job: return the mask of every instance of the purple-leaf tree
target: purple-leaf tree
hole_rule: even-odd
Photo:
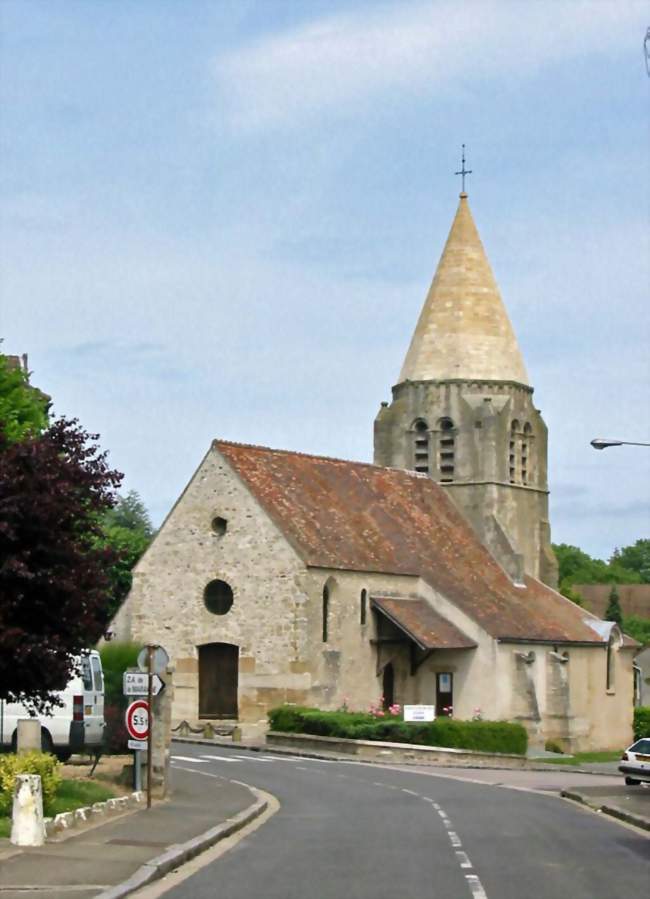
[[[108,622],[111,587],[109,572],[117,556],[101,539],[100,516],[113,506],[122,475],[109,468],[106,456],[95,443],[98,435],[88,435],[75,420],[57,420],[40,434],[10,443],[0,428],[0,699],[27,700],[36,711],[52,706],[54,691],[63,689],[76,667],[75,657],[98,640]]]

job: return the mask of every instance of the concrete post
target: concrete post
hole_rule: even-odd
[[[41,751],[41,726],[39,720],[31,718],[29,719],[20,719],[17,723],[17,754],[20,755],[35,751]]]
[[[39,775],[24,774],[16,776],[14,789],[12,818],[11,843],[20,846],[42,846],[45,840],[41,779]]]
[[[152,753],[152,787],[157,797],[162,798],[170,794],[170,754],[171,732],[171,713],[173,694],[173,668],[169,667],[162,676],[166,686],[162,693],[153,699],[153,711],[154,719]]]

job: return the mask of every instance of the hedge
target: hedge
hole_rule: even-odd
[[[105,690],[105,708],[104,751],[109,754],[119,754],[127,751],[128,734],[124,722],[124,714],[131,697],[124,697],[122,690],[123,674],[129,668],[135,667],[141,644],[115,641],[106,644],[101,647],[100,652],[104,674]]]
[[[634,710],[634,715],[633,724],[635,740],[650,736],[650,706],[643,707],[636,707]]]
[[[467,721],[443,717],[429,723],[406,723],[398,716],[379,719],[367,713],[328,711],[286,705],[270,710],[269,715],[270,728],[275,731],[367,740],[395,742],[501,753],[526,754],[528,737],[524,726],[510,722],[473,720]]]

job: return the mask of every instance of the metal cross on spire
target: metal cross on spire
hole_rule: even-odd
[[[462,144],[462,165],[460,171],[455,172],[455,175],[462,175],[462,194],[466,193],[465,192],[465,176],[472,173],[472,170],[466,170],[465,167],[466,158],[465,157],[465,144]]]

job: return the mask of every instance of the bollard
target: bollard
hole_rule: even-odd
[[[45,840],[45,831],[43,813],[41,777],[37,775],[24,774],[16,776],[14,788],[12,822],[10,842],[18,846],[42,846]]]
[[[17,754],[21,755],[29,752],[41,750],[41,725],[38,719],[31,718],[29,719],[19,719],[17,723]]]

